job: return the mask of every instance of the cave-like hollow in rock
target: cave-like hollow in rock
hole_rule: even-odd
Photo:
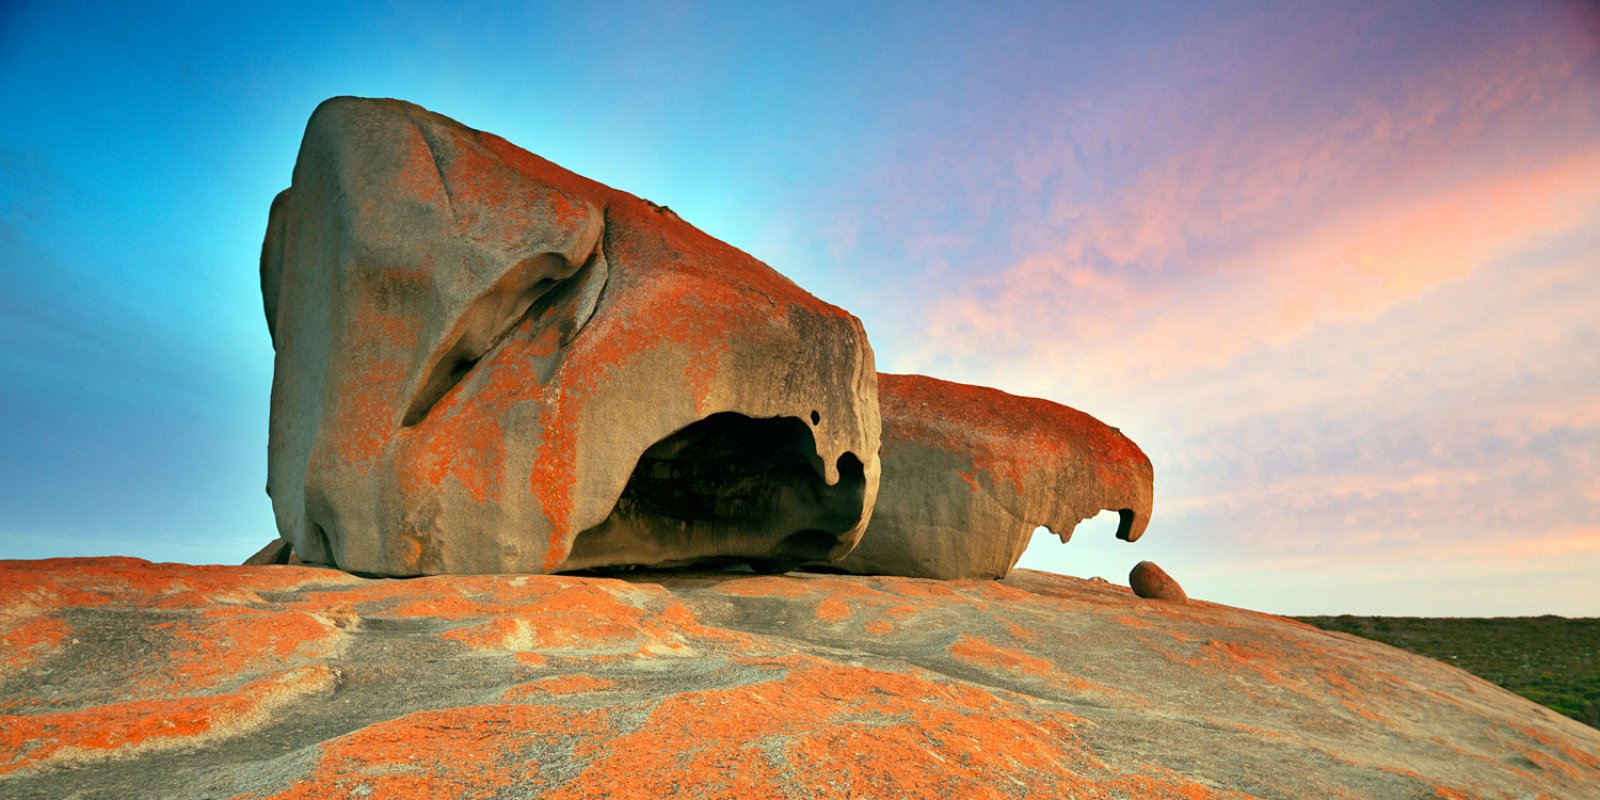
[[[836,462],[840,480],[828,486],[810,426],[796,417],[755,418],[725,411],[701,419],[651,446],[641,456],[607,520],[577,535],[563,570],[618,566],[665,567],[742,562],[759,572],[783,572],[805,562],[826,561],[843,556],[840,535],[854,528],[862,514],[867,489],[863,463],[854,453],[843,453]]]

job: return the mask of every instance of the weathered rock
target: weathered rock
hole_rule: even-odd
[[[1149,561],[1141,561],[1133,567],[1129,574],[1130,588],[1138,597],[1187,603],[1188,597],[1178,582],[1157,565]]]
[[[806,293],[761,262],[702,233],[663,208],[583,178],[495,137],[404,102],[336,97],[320,106],[308,124],[290,187],[273,202],[261,262],[264,305],[276,352],[271,411],[268,484],[280,533],[304,560],[371,574],[542,572],[621,564],[664,564],[725,555],[782,565],[841,556],[856,543],[877,495],[879,426],[872,355],[858,319]]]
[[[244,561],[243,566],[260,566],[278,564],[287,564],[292,554],[292,550],[287,542],[280,537],[274,539]]]
[[[0,563],[0,796],[11,798],[249,798],[256,800],[333,797],[752,798],[912,797],[1245,798],[1575,798],[1600,796],[1600,733],[1442,663],[1284,619],[1205,603],[1142,603],[1126,589],[1019,569],[1004,581],[946,581],[860,576],[629,573],[629,581],[569,576],[442,576],[402,581],[363,579],[333,570],[298,567],[195,567],[117,558]]]
[[[1078,523],[1106,509],[1120,513],[1118,538],[1132,542],[1144,532],[1152,509],[1153,469],[1147,456],[1121,432],[1084,413],[1047,400],[1014,396],[1001,391],[914,375],[879,374],[878,388],[882,419],[882,481],[879,499],[868,531],[855,551],[833,567],[856,573],[946,578],[1002,577],[1010,571],[1028,545],[1034,529],[1044,524],[1065,543]]]

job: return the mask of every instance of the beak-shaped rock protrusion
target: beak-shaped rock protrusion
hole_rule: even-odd
[[[1118,537],[1131,542],[1141,537],[1152,511],[1153,471],[1148,457],[1121,432],[1084,413],[1047,400],[1014,396],[1001,391],[914,375],[880,374],[878,386],[883,427],[881,491],[873,518],[860,544],[846,559],[831,566],[851,572],[945,578],[1003,577],[1014,567],[1039,524],[1047,527],[1065,541],[1079,522],[1107,509],[1119,513]]]

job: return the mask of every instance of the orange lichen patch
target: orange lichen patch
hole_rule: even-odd
[[[972,665],[987,668],[1001,668],[1011,670],[1020,670],[1039,676],[1047,675],[1054,670],[1053,664],[1047,661],[1010,648],[1000,647],[978,638],[967,635],[963,635],[947,648],[953,657]]]
[[[476,503],[501,502],[500,486],[526,465],[507,463],[505,421],[517,418],[516,407],[536,397],[543,382],[533,367],[557,348],[560,333],[553,326],[534,336],[511,336],[477,370],[493,378],[459,383],[449,389],[424,419],[404,433],[404,460],[397,465],[402,490],[422,494],[433,491],[448,477],[463,486]],[[534,321],[531,317],[520,324],[518,333],[527,333]],[[558,484],[548,483],[563,476],[547,475],[544,487],[554,489]]]
[[[895,631],[895,626],[891,623],[884,620],[871,620],[863,626],[866,632],[876,635],[884,635]]]
[[[1340,701],[1340,705],[1349,711],[1370,721],[1381,723],[1387,723],[1386,718],[1372,711],[1368,708],[1358,703],[1347,701]]]
[[[1342,707],[1348,711],[1371,721],[1386,723],[1387,720],[1370,709],[1369,693],[1363,691],[1337,669],[1333,668],[1323,668],[1317,670],[1315,674],[1326,685],[1325,691],[1336,698]]]
[[[519,599],[514,591],[494,602],[484,601],[471,616],[487,616],[487,620],[443,633],[444,638],[462,643],[474,649],[487,651],[578,650],[588,654],[623,654],[658,655],[681,650],[686,609],[677,603],[664,606],[671,619],[665,618],[663,613],[633,603],[598,585],[569,579],[569,584],[517,604],[504,601]],[[415,604],[404,609],[408,613],[418,612]]]
[[[616,682],[610,679],[598,678],[583,674],[576,673],[548,677],[511,687],[501,694],[500,702],[511,702],[541,696],[553,696],[602,691],[616,686]]]
[[[1433,795],[1440,800],[1476,800],[1476,795],[1471,794],[1443,785],[1434,785],[1432,788]]]
[[[660,611],[659,615],[662,621],[675,625],[688,625],[695,624],[697,620],[694,614],[687,606],[680,602],[672,602]]]
[[[262,602],[261,592],[286,592],[317,584],[361,584],[363,580],[339,571],[302,567],[236,567],[215,565],[185,566],[179,569],[138,559],[116,558],[56,559],[28,562],[0,562],[0,595],[7,608],[26,602],[43,609],[96,607],[111,604],[144,609],[177,610]]]
[[[1005,622],[1004,624],[1008,633],[1013,637],[1019,640],[1026,641],[1032,641],[1036,636],[1035,632],[1010,622]]]
[[[365,581],[353,589],[333,592],[308,592],[301,596],[301,602],[313,606],[334,605],[357,606],[365,616],[386,617],[457,619],[492,616],[528,607],[560,592],[577,587],[589,586],[594,591],[605,591],[602,586],[617,586],[628,592],[627,584],[559,576],[520,576],[509,579],[502,576],[475,576],[453,575],[400,580]]]
[[[540,421],[543,437],[534,458],[530,473],[529,491],[536,497],[544,516],[550,523],[549,544],[542,565],[546,571],[554,571],[570,553],[572,539],[578,534],[571,523],[573,507],[572,484],[576,473],[578,420],[576,412],[563,412],[568,398],[561,392],[548,397]]]
[[[29,617],[68,606],[85,607],[101,605],[111,601],[103,593],[79,587],[80,577],[96,577],[104,569],[127,562],[150,565],[136,559],[47,559],[36,561],[0,561],[0,617]]]
[[[1189,666],[1213,671],[1234,672],[1241,667],[1260,676],[1272,685],[1287,686],[1291,683],[1283,677],[1282,670],[1288,662],[1258,643],[1209,640],[1202,645],[1200,656],[1186,662]]]
[[[536,625],[534,621],[520,617],[498,617],[484,622],[445,632],[443,638],[460,642],[476,650],[523,652],[536,648]]]
[[[307,778],[271,796],[267,800],[320,800],[327,797],[364,797],[370,800],[409,800],[413,798],[488,798],[515,787],[520,793],[535,795],[545,786],[540,761],[550,751],[575,739],[594,737],[611,731],[605,712],[575,711],[537,703],[465,707],[419,712],[352,732],[325,744],[318,762]]]
[[[842,787],[863,796],[992,798],[1031,795],[1036,787],[1093,787],[1082,773],[1103,766],[1072,730],[1075,718],[1004,700],[975,687],[934,680],[928,673],[900,673],[839,666],[804,657],[786,659],[787,674],[777,673],[770,680],[736,688],[686,693],[661,700],[640,729],[624,735],[582,742],[577,751],[588,765],[575,781],[543,796],[551,800],[576,797],[651,798],[689,795],[707,798],[778,798],[839,795]]]
[[[1379,768],[1383,772],[1420,781],[1423,780],[1423,776],[1413,770],[1398,767],[1388,766],[1383,766]]]
[[[266,610],[224,606],[204,610],[195,618],[151,626],[172,637],[176,645],[165,652],[159,674],[151,677],[140,688],[167,692],[214,687],[248,674],[279,670],[324,658],[334,653],[342,639],[338,622],[326,615],[292,611]]]
[[[448,476],[464,487],[475,502],[482,504],[499,498],[495,490],[504,467],[504,430],[498,418],[476,403],[463,405],[458,402],[462,384],[456,384],[436,405],[424,422],[407,431],[407,457],[399,466],[398,479],[403,491],[414,492],[424,491],[423,482],[438,488]]]
[[[841,621],[851,616],[850,607],[842,601],[836,598],[828,598],[817,604],[815,611],[817,618],[825,622],[833,623]]]
[[[1268,729],[1241,723],[1231,723],[1227,727],[1242,733],[1248,734],[1252,736],[1272,740],[1282,739],[1283,735],[1279,732]]]
[[[20,619],[8,619],[4,609],[0,609],[0,670],[15,670],[24,668],[56,650],[71,630],[67,624],[54,616],[44,615],[31,616]]]
[[[361,302],[354,311],[354,321],[349,325],[373,341],[384,342],[384,350],[352,363],[349,373],[333,377],[339,387],[329,392],[328,420],[322,429],[331,433],[332,452],[345,467],[368,466],[378,460],[400,426],[404,399],[410,395],[411,369],[398,353],[416,340],[415,316],[390,314]]]
[[[957,473],[958,477],[966,483],[974,493],[982,491],[977,480],[977,470],[975,467],[971,469]],[[1017,489],[1022,490],[1019,482]]]
[[[0,775],[47,764],[127,757],[141,753],[192,747],[218,738],[238,735],[265,724],[274,710],[297,699],[331,690],[338,680],[334,672],[324,664],[293,669],[246,685],[233,692],[216,695],[182,697],[169,700],[141,700],[93,707],[84,710],[26,715],[0,715]]]
[[[1147,629],[1155,627],[1151,623],[1138,617],[1129,615],[1117,615],[1110,618],[1115,622],[1126,627],[1142,629]]]
[[[1561,754],[1576,765],[1592,770],[1600,770],[1600,752],[1586,752],[1574,747],[1570,743],[1558,739],[1534,728],[1522,726],[1513,729],[1518,733],[1536,742],[1541,746],[1550,750]]]
[[[1256,796],[1229,790],[1217,790],[1191,782],[1169,769],[1148,767],[1153,775],[1122,776],[1105,781],[1098,788],[1110,794],[1101,796],[1136,798],[1140,800],[1252,800]]]
[[[1581,780],[1592,777],[1593,769],[1585,769],[1558,755],[1542,748],[1537,749],[1513,744],[1510,749],[1542,771],[1558,774],[1573,780]]]

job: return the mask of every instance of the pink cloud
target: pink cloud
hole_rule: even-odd
[[[1062,365],[1104,346],[1103,366],[1116,380],[1131,386],[1152,375],[1224,365],[1243,354],[1283,344],[1326,322],[1374,314],[1469,272],[1519,244],[1579,227],[1600,203],[1600,104],[1583,73],[1600,48],[1600,40],[1574,36],[1570,28],[1552,24],[1535,36],[1398,83],[1389,100],[1362,97],[1350,110],[1246,126],[1223,118],[1212,136],[1188,143],[1085,212],[1080,202],[1052,206],[1074,221],[1062,236],[1040,243],[1036,232],[1012,236],[1035,245],[1001,270],[980,271],[934,302],[921,329],[921,346],[907,354],[909,368],[925,368],[1000,349]],[[1031,159],[1029,169],[1050,170],[1044,160]],[[1041,225],[1023,213],[1017,227]],[[1235,117],[1258,112],[1247,103]],[[1023,184],[1047,185],[1041,175]]]
[[[1600,82],[1593,73],[1600,40],[1558,20],[1534,32],[1517,28],[1502,48],[1463,50],[1460,59],[1428,71],[1398,74],[1385,92],[1284,117],[1223,92],[1195,102],[1241,106],[1198,136],[1187,130],[1125,181],[1087,195],[1064,178],[1084,176],[1076,158],[1018,158],[1019,186],[1060,195],[1057,201],[1019,203],[1002,261],[942,272],[951,282],[914,321],[915,335],[881,359],[885,369],[925,371],[1064,400],[1125,428],[1154,455],[1161,503],[1147,543],[1216,536],[1222,541],[1185,550],[1213,570],[1223,560],[1268,570],[1406,572],[1396,565],[1424,558],[1460,575],[1548,568],[1564,555],[1595,557],[1593,529],[1574,526],[1600,515],[1600,261]]]

